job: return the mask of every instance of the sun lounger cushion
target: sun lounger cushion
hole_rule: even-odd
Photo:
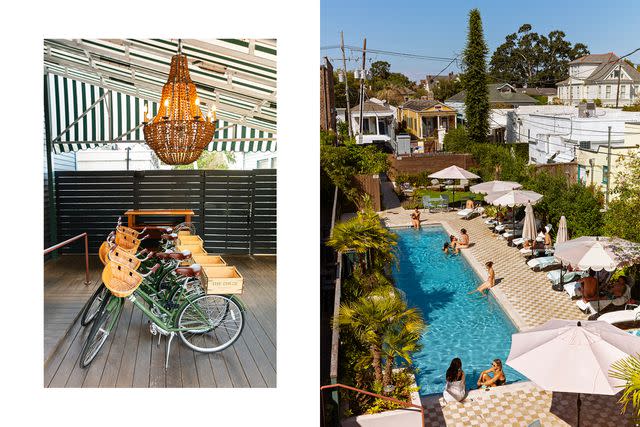
[[[563,282],[568,283],[574,280],[582,277],[585,273],[578,271],[572,272],[566,272],[563,276]],[[554,270],[547,273],[547,278],[554,284],[560,283],[560,269]]]
[[[521,238],[516,238],[512,240],[512,244],[515,246],[519,246],[523,244],[524,242],[524,238],[520,237]]]
[[[564,289],[571,298],[573,298],[577,296],[581,296],[581,290],[580,283],[576,282],[571,282],[564,285]]]
[[[473,213],[474,209],[471,209],[468,208],[460,210],[456,214],[462,217],[465,217]]]
[[[600,311],[608,306],[613,302],[610,300],[600,300],[598,305],[598,301],[592,301],[586,302],[580,299],[575,302],[580,310],[584,311],[590,314],[594,314],[598,312],[598,306]]]
[[[600,321],[604,321],[611,324],[634,321],[640,319],[640,306],[638,306],[633,309],[622,310],[606,313],[602,315],[597,319]]]
[[[556,260],[553,256],[545,256],[547,257],[534,258],[528,261],[527,262],[530,268],[534,268],[539,267],[537,268],[543,269],[558,262]]]

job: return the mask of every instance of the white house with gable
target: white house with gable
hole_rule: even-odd
[[[583,99],[591,103],[596,99],[600,99],[603,106],[615,106],[617,97],[619,106],[632,105],[640,100],[640,72],[612,52],[604,54],[590,54],[569,62],[569,77],[556,84],[558,88],[558,98],[566,105],[578,105]]]

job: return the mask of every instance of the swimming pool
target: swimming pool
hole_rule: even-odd
[[[420,229],[400,229],[394,230],[398,235],[398,266],[394,267],[393,274],[397,287],[405,293],[409,305],[420,309],[429,328],[422,337],[423,350],[412,355],[417,372],[417,381],[422,395],[442,392],[445,382],[445,373],[453,357],[461,358],[466,377],[467,389],[475,388],[480,371],[490,368],[493,358],[501,358],[508,383],[525,380],[523,376],[505,364],[511,344],[511,335],[518,331],[492,296],[482,297],[477,292],[469,296],[468,292],[476,288],[482,281],[462,255],[447,255],[442,252],[443,243],[448,240],[448,235],[442,226],[431,226]]]

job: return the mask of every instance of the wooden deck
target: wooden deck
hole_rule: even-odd
[[[88,330],[80,326],[79,321],[73,321],[96,285],[84,287],[84,273],[77,257],[64,256],[45,265],[45,352],[44,383],[45,387],[276,387],[276,256],[223,256],[229,265],[235,265],[245,278],[245,288],[241,298],[247,307],[245,328],[235,345],[219,353],[204,354],[191,351],[176,337],[172,343],[168,370],[164,366],[167,339],[163,337],[158,347],[158,338],[150,334],[147,318],[127,300],[115,332],[109,339],[91,365],[85,369],[80,368],[78,361],[80,351]],[[92,281],[99,277],[100,266],[96,256],[92,263]]]

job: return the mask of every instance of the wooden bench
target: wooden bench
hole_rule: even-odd
[[[144,209],[140,210],[129,210],[124,213],[127,218],[127,223],[128,227],[138,230],[141,230],[147,228],[151,237],[159,237],[164,232],[164,228],[172,226],[176,224],[161,224],[147,225],[138,223],[137,218],[143,216],[169,216],[184,217],[184,222],[191,223],[194,212],[191,210],[176,210],[172,209],[166,210],[147,210]]]

